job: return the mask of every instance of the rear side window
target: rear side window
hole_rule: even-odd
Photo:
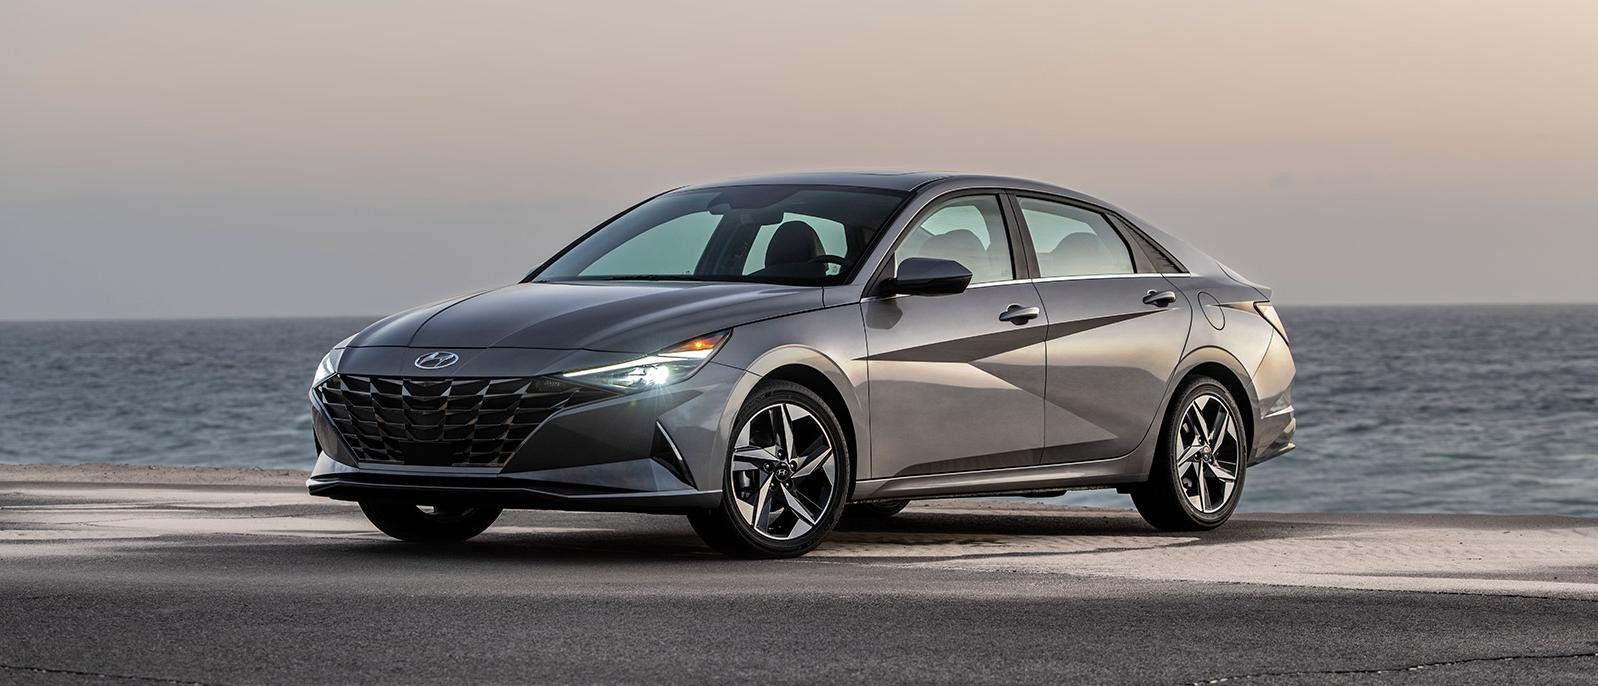
[[[1040,277],[1052,277],[1126,274],[1135,273],[1134,263],[1127,245],[1105,216],[1097,212],[1070,205],[1022,196],[1018,200],[1023,220],[1037,255]]]

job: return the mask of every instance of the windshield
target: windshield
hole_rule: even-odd
[[[844,283],[906,195],[897,192],[858,188],[776,185],[680,191],[661,195],[623,214],[570,248],[537,274],[534,281],[630,280],[754,281],[821,286]]]

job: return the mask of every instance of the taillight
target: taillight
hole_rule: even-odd
[[[1254,303],[1254,307],[1264,319],[1266,319],[1281,336],[1285,342],[1290,342],[1285,330],[1285,328],[1274,307],[1269,301],[1261,301]]]

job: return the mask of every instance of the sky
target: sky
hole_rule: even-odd
[[[373,315],[515,281],[571,239],[647,195],[680,185],[768,172],[839,169],[940,169],[1034,177],[1100,196],[1192,242],[1293,304],[1598,301],[1598,3],[1584,1],[1090,2],[412,2],[387,0],[0,2],[0,319]]]

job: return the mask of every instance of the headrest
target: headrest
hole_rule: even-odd
[[[921,249],[923,256],[936,258],[957,260],[975,255],[986,255],[986,250],[977,236],[973,231],[966,229],[956,229],[940,234],[934,235],[926,241]]]
[[[807,262],[823,253],[823,249],[817,232],[807,222],[796,220],[782,223],[774,233],[766,249],[765,266],[769,267],[774,265]]]
[[[1065,253],[1078,253],[1086,255],[1103,256],[1103,245],[1101,241],[1093,232],[1077,232],[1065,235],[1051,252],[1056,254]]]
[[[1066,235],[1048,255],[1054,271],[1066,276],[1105,273],[1109,266],[1107,256],[1101,239],[1092,232],[1077,232]]]
[[[955,261],[975,274],[985,274],[988,269],[990,260],[987,250],[982,244],[976,233],[968,229],[956,229],[932,236],[922,246],[920,250],[921,256]]]

